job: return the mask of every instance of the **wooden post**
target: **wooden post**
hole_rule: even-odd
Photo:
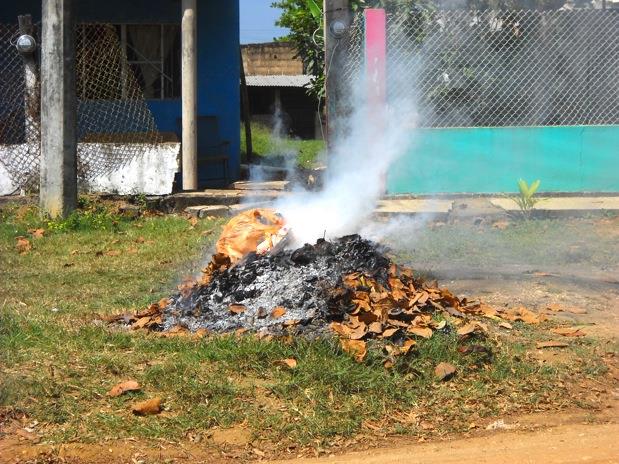
[[[40,204],[42,214],[54,217],[65,217],[77,206],[77,141],[76,114],[77,110],[75,82],[75,32],[72,8],[72,0],[43,0],[42,5],[41,104],[41,152],[40,175]]]
[[[253,153],[253,149],[251,127],[251,116],[247,86],[243,60],[242,51],[240,51],[240,67],[241,89],[241,93],[242,109],[245,132],[246,149],[247,161],[248,163],[252,161]]]
[[[327,118],[327,140],[330,145],[338,132],[338,121],[340,102],[344,98],[346,89],[341,75],[345,62],[347,47],[344,38],[335,34],[333,25],[339,22],[346,28],[350,26],[351,21],[350,0],[324,0],[324,26],[325,48],[325,93]]]
[[[197,21],[196,0],[182,0],[181,40],[182,44],[182,164],[182,182],[183,190],[194,190],[198,189],[197,138]]]

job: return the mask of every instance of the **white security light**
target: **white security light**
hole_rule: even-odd
[[[330,25],[330,31],[333,36],[338,39],[343,37],[345,33],[347,28],[345,23],[343,21],[339,20],[334,20]]]
[[[36,40],[32,36],[27,34],[23,34],[18,37],[15,45],[18,51],[23,54],[29,54],[33,53],[36,49],[37,45]]]

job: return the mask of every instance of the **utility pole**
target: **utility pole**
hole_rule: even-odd
[[[183,190],[194,190],[198,189],[197,160],[197,9],[197,0],[182,0],[181,40],[182,44],[182,62],[181,66],[182,74],[182,184]]]
[[[43,0],[42,5],[41,99],[41,150],[40,173],[40,205],[42,214],[52,217],[65,217],[77,207],[77,140],[76,115],[77,109],[75,71],[75,32],[72,7],[73,0]]]
[[[330,145],[338,132],[338,126],[341,104],[346,95],[346,82],[343,82],[342,75],[347,53],[347,46],[345,36],[351,22],[350,0],[324,0],[323,8],[324,14],[325,60],[325,89],[327,117],[327,140]]]

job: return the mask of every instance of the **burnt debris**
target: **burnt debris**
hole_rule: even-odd
[[[257,331],[264,330],[275,333],[287,326],[298,326],[326,327],[326,321],[342,319],[341,297],[342,280],[348,273],[359,272],[386,286],[391,263],[382,247],[357,235],[349,235],[333,241],[321,239],[314,245],[307,244],[295,250],[285,250],[271,256],[260,256],[252,253],[234,267],[214,272],[206,284],[193,286],[171,297],[162,314],[161,329],[166,330],[179,326],[195,331],[201,329],[218,332],[225,332],[241,329]]]

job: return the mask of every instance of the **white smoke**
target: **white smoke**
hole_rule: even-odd
[[[279,163],[276,169],[285,171],[288,175],[293,172],[296,166],[296,160],[298,156],[298,151],[294,144],[290,143],[291,139],[288,135],[289,125],[289,118],[283,109],[279,98],[276,99],[273,114],[271,120],[271,131],[269,139],[269,153],[266,153],[266,159],[276,157]],[[273,168],[268,166],[268,162],[265,164],[251,164],[249,167],[249,181],[254,182],[264,182],[270,180],[273,176]]]
[[[365,80],[359,79],[353,93],[354,109],[344,125],[350,129],[344,134],[340,134],[331,146],[327,173],[323,190],[316,193],[302,192],[278,202],[275,207],[285,218],[295,237],[295,245],[314,242],[320,237],[333,238],[359,231],[361,226],[372,214],[380,197],[385,193],[388,170],[392,163],[411,148],[412,134],[416,118],[415,106],[412,98],[400,98],[396,101],[391,101],[383,108],[368,104]]]

